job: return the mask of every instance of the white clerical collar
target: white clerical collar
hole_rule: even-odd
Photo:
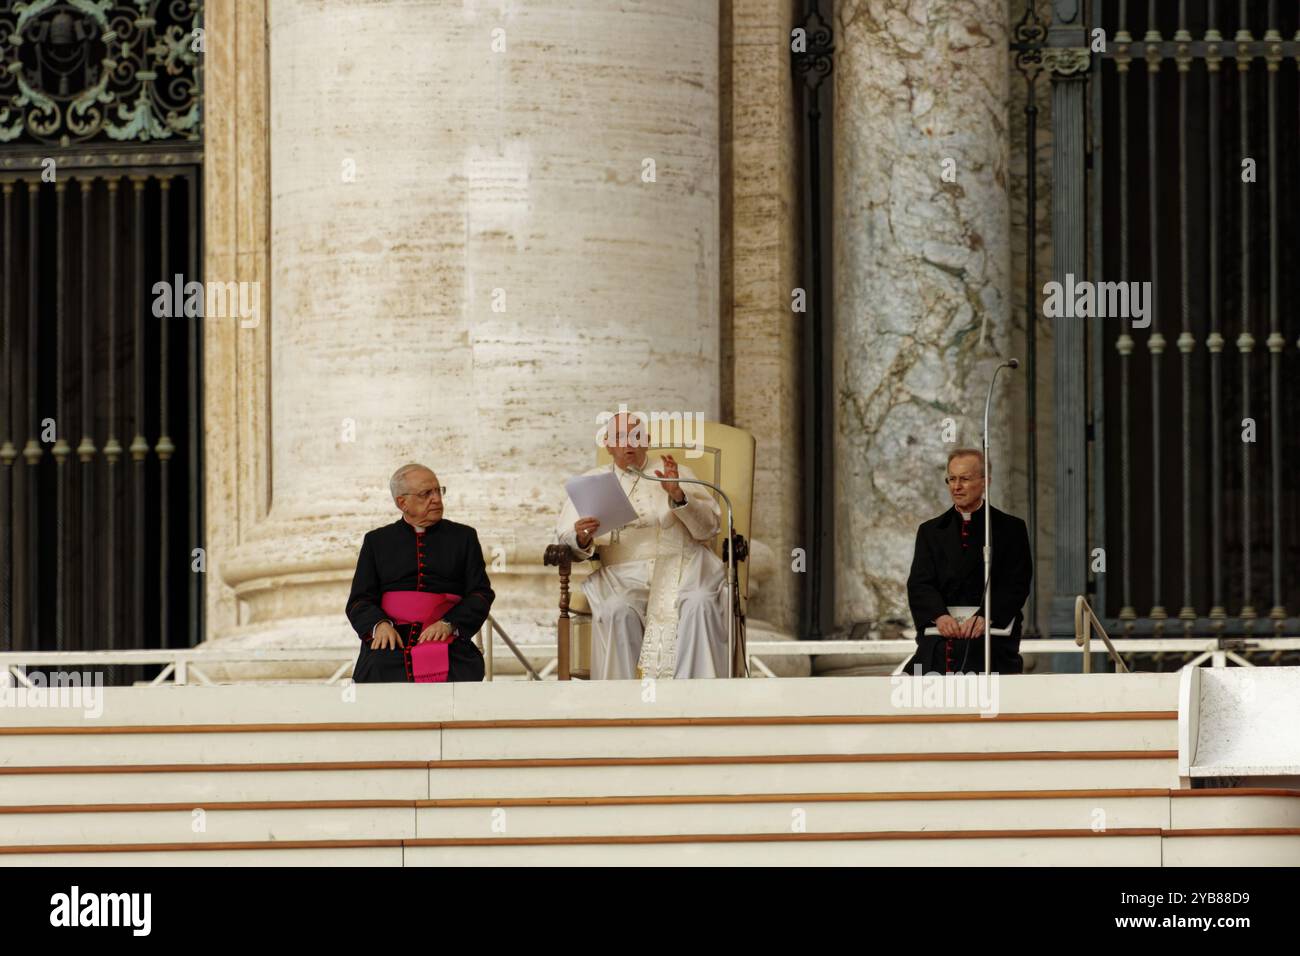
[[[957,509],[963,520],[964,521],[970,521],[972,518],[974,513],[978,511],[984,504],[983,498],[979,506],[971,512],[964,512],[959,509]]]
[[[632,465],[627,468],[622,468],[613,462],[611,466],[621,481],[625,477],[633,479],[638,479],[641,477],[629,469],[634,468],[638,471],[644,472],[649,465],[649,459],[647,456],[647,460],[641,465]]]

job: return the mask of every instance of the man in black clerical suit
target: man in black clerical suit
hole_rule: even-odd
[[[917,634],[918,651],[906,667],[909,674],[919,665],[924,673],[983,672],[985,622],[981,613],[958,622],[950,613],[950,608],[984,606],[984,522],[987,511],[992,513],[991,611],[994,629],[1011,628],[1010,637],[991,636],[992,671],[1005,674],[1023,672],[1023,662],[1018,652],[1023,617],[1022,608],[1028,597],[1032,573],[1029,537],[1023,520],[990,507],[984,500],[983,455],[976,449],[958,449],[949,458],[946,479],[954,507],[919,526],[907,588],[909,604]],[[929,627],[938,628],[939,635],[925,635]]]
[[[478,681],[484,679],[484,658],[472,640],[488,616],[494,597],[475,529],[443,518],[443,492],[436,475],[424,465],[406,464],[390,479],[390,490],[401,515],[397,521],[365,534],[345,612],[362,643],[352,677],[357,683],[412,681],[410,646],[427,641],[448,641],[448,681]]]

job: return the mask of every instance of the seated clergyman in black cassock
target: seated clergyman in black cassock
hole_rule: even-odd
[[[984,668],[984,522],[987,511],[992,513],[991,611],[994,631],[1010,627],[1010,636],[991,636],[992,671],[1005,674],[1023,672],[1023,662],[1018,652],[1023,618],[1022,609],[1028,597],[1032,575],[1032,561],[1027,530],[1023,520],[988,506],[984,500],[983,456],[979,450],[959,449],[949,456],[946,480],[954,507],[919,526],[907,588],[909,604],[917,634],[917,652],[906,668],[909,674],[919,665],[923,673],[983,672]],[[979,607],[982,612],[959,621],[949,611],[961,607]],[[939,635],[925,635],[926,628],[937,628]]]
[[[410,463],[397,470],[390,481],[390,490],[401,515],[397,521],[365,534],[345,612],[362,643],[352,677],[357,682],[401,682],[478,681],[484,679],[484,659],[472,639],[485,622],[494,598],[475,528],[443,519],[443,493],[436,475],[425,466]]]

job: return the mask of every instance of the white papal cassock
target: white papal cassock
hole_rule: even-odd
[[[662,484],[609,465],[588,470],[587,476],[613,469],[639,518],[616,533],[600,533],[586,551],[578,546],[574,525],[580,516],[567,499],[556,529],[558,539],[578,557],[587,558],[598,547],[601,567],[584,581],[583,588],[593,612],[592,679],[632,679],[639,665],[643,677],[670,678],[712,678],[726,675],[726,630],[723,616],[725,565],[707,545],[720,528],[720,508],[709,492],[699,485],[679,485],[688,498],[681,507],[672,507]],[[661,458],[653,455],[640,470],[649,475],[665,469]],[[694,478],[694,472],[679,462],[679,477]]]

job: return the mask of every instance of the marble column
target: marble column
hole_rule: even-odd
[[[835,368],[836,618],[839,626],[907,619],[905,587],[917,525],[951,505],[942,481],[947,453],[959,446],[980,446],[984,401],[990,375],[1012,340],[1009,281],[1007,0],[934,0],[924,3],[840,0],[835,21]],[[1010,392],[1024,384],[1003,372],[994,409],[992,502],[1002,508],[1012,495],[1010,462],[998,463],[998,449],[1008,449]]]
[[[262,322],[256,329],[215,328],[209,332],[209,393],[210,530],[209,639],[263,646],[353,646],[342,608],[363,532],[397,517],[387,486],[388,474],[407,460],[427,462],[448,487],[446,516],[478,528],[498,595],[493,614],[517,640],[553,641],[557,578],[539,563],[563,498],[562,481],[593,462],[598,413],[625,401],[634,408],[719,415],[718,14],[695,0],[652,0],[626,12],[602,0],[437,0],[391,4],[344,0],[277,0],[266,7],[266,69],[261,85],[266,114],[260,127],[235,114],[241,66],[258,72],[257,22],[223,37],[239,52],[213,61],[217,89],[233,99],[213,104],[218,196],[225,232],[209,243],[209,269],[238,270],[246,259],[266,261]],[[260,195],[267,209],[265,242],[241,241],[226,203],[257,212]],[[213,26],[244,24],[228,3],[218,2]]]
[[[799,285],[799,188],[795,91],[791,85],[789,35],[799,0],[723,0],[722,57],[722,228],[723,417],[756,436],[756,457],[747,633],[752,641],[794,636],[797,632],[802,571],[793,570],[792,551],[807,545],[800,528],[804,486],[801,475],[799,314],[792,312],[791,291]],[[774,668],[790,661],[773,658],[765,662]],[[806,662],[800,660],[798,673],[807,673]]]

